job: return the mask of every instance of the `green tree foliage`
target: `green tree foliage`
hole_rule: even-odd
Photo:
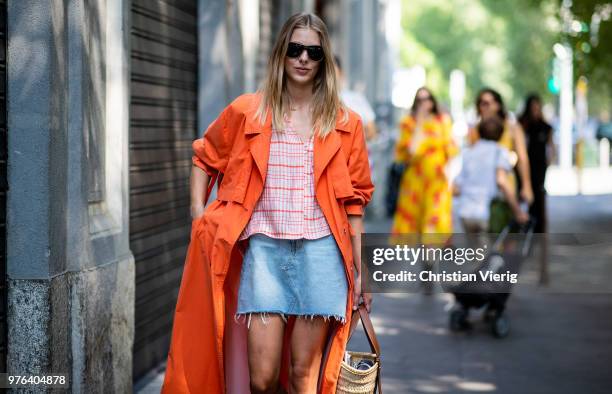
[[[427,83],[441,99],[448,100],[448,76],[453,69],[461,69],[466,75],[466,105],[470,105],[476,92],[484,86],[490,86],[500,91],[513,109],[528,92],[536,91],[546,96],[547,81],[551,71],[552,46],[559,39],[558,4],[556,0],[545,1],[517,0],[509,1],[487,0],[404,0],[402,15],[403,36],[400,54],[402,66],[408,67],[420,64],[426,68],[428,76]]]
[[[471,105],[475,93],[483,86],[491,86],[501,92],[511,108],[517,108],[525,95],[530,92],[538,92],[548,100],[554,100],[547,89],[547,81],[551,75],[554,43],[566,40],[574,47],[575,63],[575,77],[586,76],[589,81],[589,100],[592,114],[596,114],[602,109],[610,109],[612,86],[612,20],[602,21],[599,27],[597,45],[592,41],[590,27],[592,15],[601,6],[611,2],[603,0],[573,0],[571,10],[576,20],[583,22],[584,32],[564,35],[559,12],[563,0],[403,0],[402,15],[403,36],[401,40],[400,58],[403,68],[421,64],[427,71],[427,83],[443,101],[448,101],[448,81],[450,72],[454,69],[461,69],[466,75],[466,105]]]
[[[612,20],[601,21],[596,35],[591,29],[591,22],[594,14],[605,4],[610,4],[610,1],[594,0],[574,0],[571,9],[576,21],[582,23],[582,31],[569,33],[564,36],[571,44],[573,48],[575,61],[575,74],[576,78],[583,75],[589,79],[589,105],[592,114],[599,115],[602,110],[610,111],[612,104],[611,98],[612,92]]]

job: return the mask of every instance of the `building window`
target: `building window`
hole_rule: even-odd
[[[105,182],[105,147],[106,81],[106,66],[105,62],[106,44],[106,32],[104,21],[106,21],[106,0],[84,0],[84,9],[85,27],[83,31],[84,49],[84,71],[85,75],[84,90],[84,134],[86,142],[86,150],[88,166],[88,184],[89,188],[88,199],[90,203],[100,202],[104,200]]]

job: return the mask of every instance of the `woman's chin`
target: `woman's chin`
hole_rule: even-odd
[[[289,81],[294,84],[297,85],[303,86],[308,85],[313,83],[313,77],[312,79],[310,75],[289,75]]]

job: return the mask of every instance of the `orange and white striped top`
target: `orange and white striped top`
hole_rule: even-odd
[[[314,162],[313,135],[306,141],[293,129],[288,119],[285,119],[285,130],[272,129],[270,151],[267,172],[264,188],[247,225],[238,239],[243,240],[255,233],[261,233],[273,238],[288,239],[317,239],[332,233],[316,199],[314,189]]]

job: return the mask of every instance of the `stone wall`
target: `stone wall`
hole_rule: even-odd
[[[50,2],[34,0],[14,0],[8,2],[8,108],[9,148],[8,177],[10,188],[7,198],[8,316],[8,372],[22,374],[45,373],[66,373],[70,375],[72,392],[132,392],[132,350],[134,323],[134,259],[129,249],[128,162],[128,114],[129,92],[128,54],[129,36],[129,0],[61,0]]]

